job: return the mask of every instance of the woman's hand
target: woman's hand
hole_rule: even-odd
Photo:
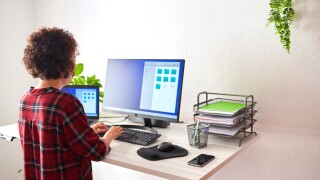
[[[109,145],[113,139],[115,139],[120,136],[123,132],[123,127],[119,126],[112,126],[105,134],[103,137],[104,141],[105,140]]]
[[[91,126],[91,127],[94,131],[96,134],[101,133],[103,133],[107,131],[108,129],[106,125],[104,123],[100,122],[92,125]]]

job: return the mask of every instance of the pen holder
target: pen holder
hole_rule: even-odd
[[[197,124],[190,124],[192,125],[188,125],[187,128],[189,144],[192,147],[198,148],[199,149],[207,146],[208,138],[208,133],[209,125],[205,124],[199,124],[199,127],[197,127]]]

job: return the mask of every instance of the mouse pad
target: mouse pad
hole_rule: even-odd
[[[176,145],[172,145],[174,146],[174,149],[170,151],[166,152],[159,151],[158,148],[157,150],[158,145],[147,148],[141,148],[138,150],[137,151],[138,155],[148,160],[154,161],[164,159],[176,157],[180,157],[185,156],[188,154],[188,151],[182,147]]]

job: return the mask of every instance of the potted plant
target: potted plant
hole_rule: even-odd
[[[81,75],[83,71],[84,67],[83,63],[79,63],[75,65],[77,66],[76,67],[74,72],[74,76],[71,82],[69,83],[72,85],[96,85],[102,88],[101,82],[100,79],[96,78],[96,75],[88,76]],[[99,91],[99,101],[102,102],[103,102],[103,97],[104,93],[103,91]]]

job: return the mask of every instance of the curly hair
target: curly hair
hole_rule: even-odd
[[[23,62],[28,72],[35,78],[39,78],[43,80],[57,79],[62,78],[66,78],[73,72],[75,64],[74,60],[72,58],[73,54],[77,51],[77,43],[71,33],[65,30],[55,27],[51,28],[40,28],[38,31],[31,34],[28,40],[28,44],[24,50]]]

